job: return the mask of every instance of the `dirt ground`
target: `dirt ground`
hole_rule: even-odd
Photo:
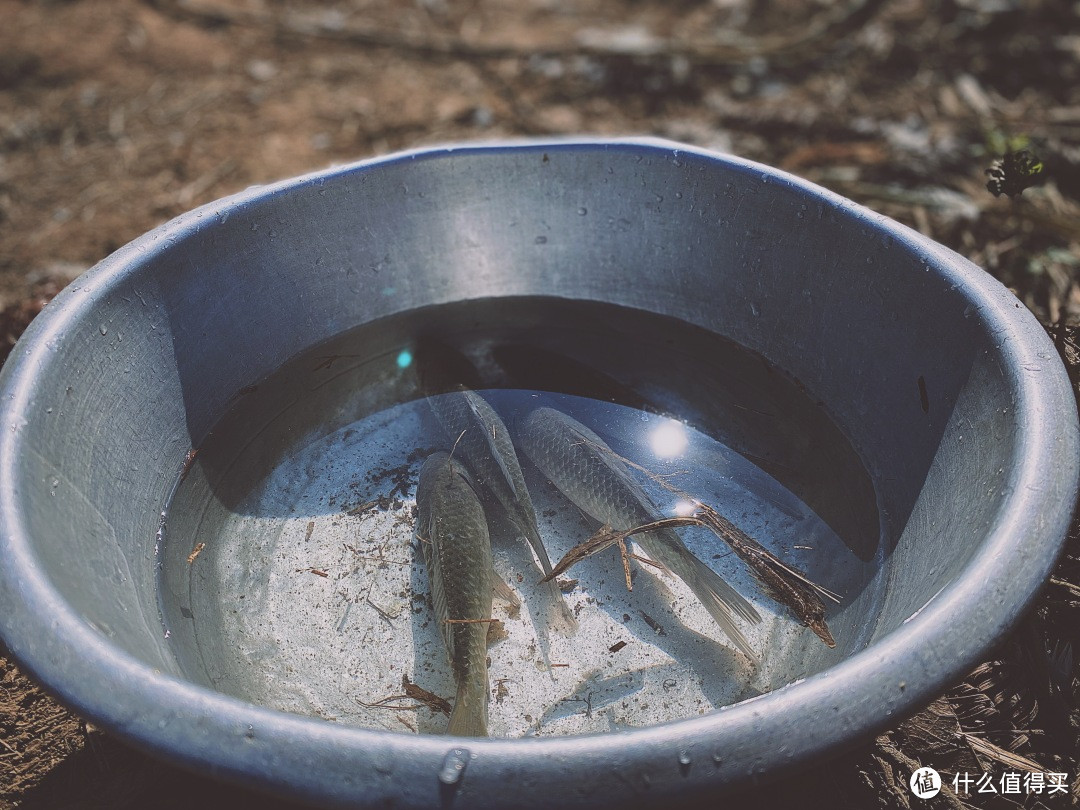
[[[562,134],[657,134],[786,168],[910,225],[974,260],[1009,285],[1053,333],[1077,380],[1080,242],[1080,3],[1057,0],[594,0],[459,0],[0,0],[0,358],[47,298],[89,266],[148,229],[194,206],[256,184],[403,148],[451,141]],[[1073,651],[1080,651],[1080,531],[1075,525],[1067,555],[1023,626],[985,663],[921,714],[835,763],[755,797],[756,802],[825,799],[834,807],[1063,807],[1080,805],[1080,684]],[[47,698],[9,662],[0,658],[0,808],[228,806],[244,800],[242,792],[154,761],[81,722]],[[1070,795],[955,796],[949,788],[927,803],[913,798],[906,781],[916,762],[975,773],[1035,769],[1068,773]],[[985,171],[1001,154],[1026,147],[1045,164],[1037,183],[1015,199],[988,193]]]

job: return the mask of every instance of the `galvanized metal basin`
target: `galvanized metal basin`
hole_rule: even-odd
[[[906,228],[790,175],[745,161],[657,140],[502,143],[421,151],[356,164],[241,193],[180,217],[118,251],[67,288],[31,326],[0,375],[0,632],[15,657],[68,706],[108,729],[184,766],[327,806],[501,806],[511,789],[517,806],[600,806],[718,795],[826,758],[913,712],[967,672],[1011,627],[1047,577],[1059,551],[1076,494],[1079,444],[1075,403],[1056,353],[1040,326],[1007,290],[969,262]],[[741,345],[797,379],[843,432],[871,482],[882,597],[852,604],[840,623],[857,628],[833,652],[821,645],[788,649],[776,690],[693,718],[630,731],[559,738],[470,740],[369,730],[268,708],[215,688],[180,662],[183,640],[166,637],[157,545],[161,516],[192,447],[197,447],[239,394],[300,353],[372,319],[437,304],[533,295],[610,303],[682,319]]]

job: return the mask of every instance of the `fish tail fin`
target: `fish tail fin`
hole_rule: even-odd
[[[458,686],[456,700],[448,723],[447,734],[456,736],[473,737],[487,737],[488,678],[486,664],[483,664],[481,673],[476,673],[476,677],[463,680]]]
[[[735,645],[737,649],[755,664],[759,663],[759,658],[733,620],[733,613],[754,625],[762,620],[760,615],[750,603],[719,575],[694,556],[693,576],[687,580],[687,583],[717,624]]]
[[[557,583],[553,580],[546,583],[550,600],[550,605],[548,609],[548,619],[553,629],[562,634],[569,636],[577,632],[579,624],[571,608],[567,604]]]
[[[577,632],[579,624],[572,610],[566,603],[556,581],[552,580],[546,584],[550,604],[547,611],[547,617],[551,627],[561,634],[569,636]],[[540,562],[541,569],[546,576],[551,574],[552,568],[548,554],[534,522],[531,526],[523,526],[525,537]]]

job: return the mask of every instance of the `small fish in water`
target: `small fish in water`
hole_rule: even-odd
[[[532,412],[523,424],[520,439],[522,450],[567,498],[595,520],[619,532],[656,520],[656,510],[644,491],[615,453],[591,430],[565,414],[550,408],[541,408]],[[752,623],[760,622],[760,615],[744,597],[689,551],[673,530],[665,528],[640,534],[637,541],[653,561],[683,579],[719,626],[741,652],[755,663],[758,659],[734,621],[733,613]]]
[[[480,484],[487,489],[505,510],[516,527],[522,532],[539,561],[544,576],[552,572],[551,562],[539,533],[535,511],[513,443],[506,425],[486,400],[474,391],[446,379],[445,367],[435,365],[433,350],[425,345],[424,352],[428,359],[422,372],[424,392],[448,391],[440,394],[428,393],[427,402],[452,443],[454,458],[461,459]],[[549,617],[553,627],[565,635],[577,631],[578,623],[554,580],[544,584],[551,606]]]
[[[447,729],[447,734],[463,736],[487,736],[488,673],[487,668],[487,638],[493,599],[492,556],[486,518],[472,479],[463,466],[443,451],[428,457],[421,470],[417,492],[418,516],[416,530],[422,545],[429,578],[436,619],[440,626],[457,686],[457,696]]]

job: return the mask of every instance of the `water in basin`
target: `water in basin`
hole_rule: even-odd
[[[704,527],[678,530],[687,547],[750,600],[763,618],[757,626],[741,625],[761,660],[756,667],[736,652],[685,584],[633,560],[633,591],[628,591],[616,548],[588,558],[564,574],[565,597],[581,625],[572,637],[551,632],[544,619],[537,563],[513,526],[494,509],[489,520],[496,572],[521,598],[520,611],[496,600],[493,613],[504,629],[490,647],[490,735],[509,737],[606,731],[698,715],[770,691],[824,668],[866,644],[880,602],[883,578],[875,491],[854,450],[811,393],[764,359],[719,336],[678,320],[612,306],[550,299],[505,299],[448,306],[394,316],[356,329],[295,358],[268,379],[239,390],[230,408],[199,447],[166,509],[160,554],[160,606],[169,641],[188,676],[221,691],[275,709],[366,727],[440,734],[447,718],[404,695],[415,687],[451,701],[455,692],[414,527],[416,478],[427,454],[453,447],[420,391],[417,346],[431,340],[469,361],[478,377],[477,391],[497,410],[512,436],[530,411],[545,406],[562,411],[595,431],[616,452],[653,475],[638,475],[662,517],[686,512],[686,494],[712,506],[776,556],[842,597],[827,613],[837,647],[832,650],[768,596],[740,558]],[[598,528],[520,455],[546,547],[554,562]]]

